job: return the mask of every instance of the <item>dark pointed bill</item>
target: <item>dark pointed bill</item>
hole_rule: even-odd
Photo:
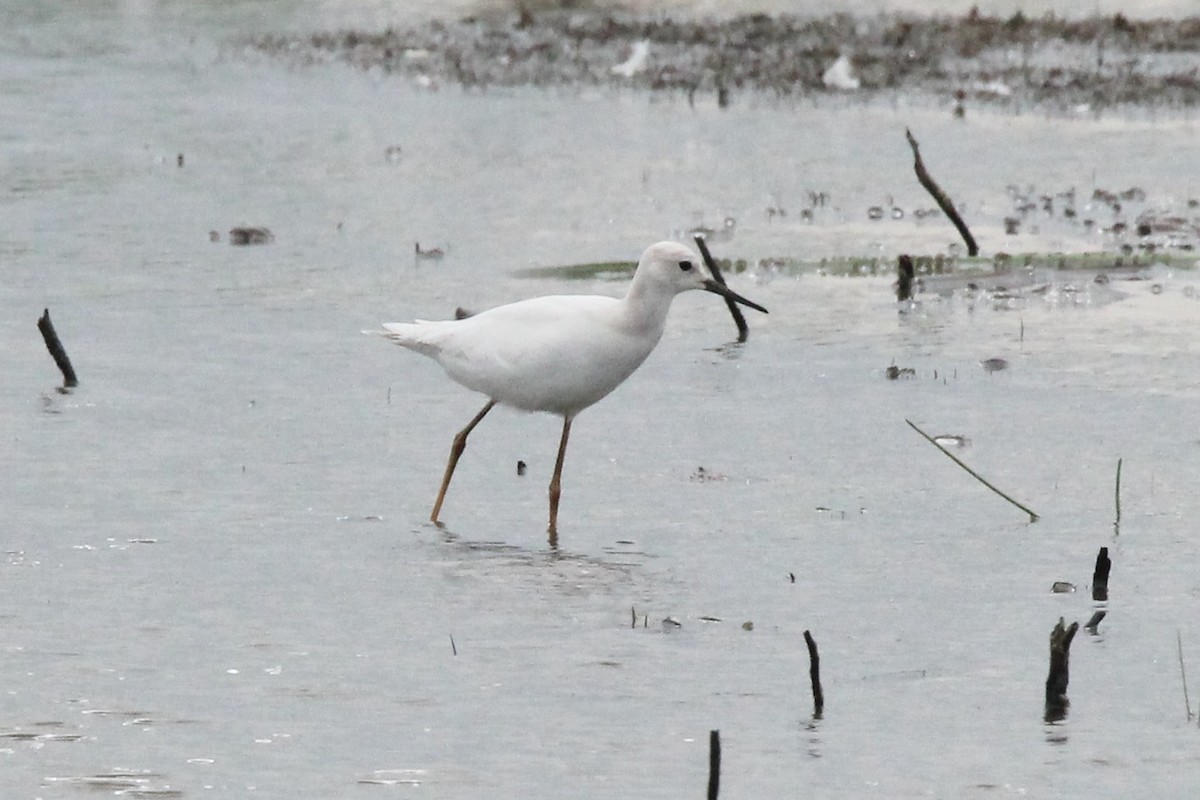
[[[765,308],[760,305],[741,296],[726,286],[711,279],[706,279],[703,284],[704,289],[708,291],[722,296],[737,303],[747,306],[763,313],[769,313]]]

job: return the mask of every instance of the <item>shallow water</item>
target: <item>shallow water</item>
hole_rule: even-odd
[[[681,296],[659,350],[625,387],[577,419],[565,473],[559,549],[547,548],[544,495],[560,424],[553,417],[496,411],[471,439],[438,529],[425,522],[451,437],[482,404],[425,360],[358,333],[383,321],[445,315],[547,291],[622,291],[619,282],[518,279],[522,267],[635,257],[647,243],[734,215],[738,232],[713,250],[748,257],[944,252],[955,237],[945,222],[869,221],[865,209],[888,198],[909,209],[929,203],[913,179],[903,127],[917,131],[928,164],[966,210],[986,251],[1115,248],[1106,235],[1047,220],[1037,233],[1003,236],[1008,183],[1050,191],[1145,186],[1148,204],[1179,208],[1199,192],[1190,169],[1195,120],[950,116],[948,109],[746,101],[725,112],[626,94],[428,92],[335,68],[306,71],[234,59],[221,44],[233,33],[274,23],[249,4],[179,18],[125,3],[93,19],[10,10],[1,52],[4,112],[0,319],[3,546],[0,759],[6,796],[302,796],[679,797],[704,791],[709,729],[722,730],[725,797],[769,797],[804,791],[822,797],[1189,796],[1198,784],[1196,723],[1185,720],[1175,632],[1192,660],[1200,654],[1194,536],[1200,445],[1193,421],[1200,390],[1195,273],[1158,267],[1100,288],[1081,274],[1003,306],[935,296],[898,315],[887,278],[735,276],[734,288],[769,307],[742,348],[719,301]],[[1101,545],[1114,557],[1107,619],[1075,640],[1068,719],[1052,726],[1041,719],[1049,631],[1058,618],[1087,620],[1091,566]],[[1036,524],[976,483],[904,425],[907,417],[931,433],[968,436],[962,458],[1042,516]],[[66,396],[33,323],[48,306],[82,382]],[[827,710],[812,720],[803,630],[820,643]],[[812,190],[833,198],[813,222],[766,220],[768,204],[800,208]],[[261,247],[230,247],[233,225],[268,225],[276,241]],[[1116,459],[1123,458],[1121,527],[1113,531]],[[449,249],[441,262],[414,260],[412,242]],[[891,363],[914,369],[914,379],[886,381]],[[1005,357],[1009,369],[987,375],[979,361]],[[1050,594],[1056,580],[1077,584],[1077,593]]]

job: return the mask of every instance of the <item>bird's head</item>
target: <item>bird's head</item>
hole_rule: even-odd
[[[699,255],[687,246],[675,242],[665,241],[650,246],[643,254],[637,268],[637,275],[673,289],[674,293],[697,289],[710,292],[764,313],[766,309],[736,293],[714,279],[708,271]]]

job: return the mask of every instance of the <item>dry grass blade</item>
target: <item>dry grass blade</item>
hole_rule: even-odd
[[[998,495],[1030,516],[1030,522],[1036,522],[1039,517],[1035,512],[1020,503],[993,485],[973,470],[961,460],[913,423],[906,418],[906,423],[924,438],[978,481]]]

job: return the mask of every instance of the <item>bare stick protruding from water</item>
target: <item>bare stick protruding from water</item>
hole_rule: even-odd
[[[724,278],[720,272],[718,266],[709,251],[703,236],[696,235],[694,240],[715,282],[723,286],[727,285]],[[740,309],[734,301],[728,298],[724,298],[737,327],[738,331],[738,343],[744,343],[748,337],[748,325]]]
[[[934,180],[925,167],[919,151],[919,145],[909,130],[906,127],[906,136],[914,155],[914,169],[917,177],[922,186],[929,192],[944,213],[948,216],[963,238],[970,256],[978,255],[978,246],[974,238],[949,198]]]
[[[896,286],[896,294],[898,303],[907,301],[912,298],[915,273],[914,265],[910,256],[902,253],[898,258],[897,269],[898,276]]]
[[[824,701],[819,672],[819,656],[817,646],[809,630],[804,630],[804,637],[810,657],[810,677],[814,702],[814,718],[822,717]]]
[[[710,734],[709,761],[709,777],[707,793],[708,800],[717,800],[719,791],[721,749],[720,744],[719,730],[712,730]]]
[[[1096,610],[1085,626],[1090,632],[1094,635],[1099,624],[1105,617],[1107,613],[1105,610]]]
[[[1123,459],[1119,458],[1117,463],[1115,487],[1115,513],[1114,532],[1119,534],[1119,529],[1121,517],[1121,502],[1120,495],[1121,473],[1122,463]]]
[[[1177,628],[1177,641],[1179,661],[1185,702],[1185,708],[1188,720],[1192,720],[1192,714],[1190,706],[1182,646],[1181,632]]]
[[[977,480],[998,495],[1030,516],[1030,522],[1036,522],[1039,518],[1038,514],[1007,495],[974,471],[961,460],[909,420],[905,419],[906,423],[928,441]]]
[[[1101,547],[1096,558],[1092,586],[1092,599],[1098,601],[1105,601],[1108,597],[1108,582],[1111,565],[1107,547]]]
[[[1050,667],[1045,689],[1045,719],[1049,722],[1060,721],[1065,715],[1069,702],[1066,694],[1069,681],[1069,648],[1079,626],[1078,622],[1074,622],[1068,627],[1064,627],[1064,620],[1061,616],[1050,636]]]
[[[457,656],[457,650],[453,635],[451,633],[449,636],[452,649],[452,655]]]
[[[39,319],[37,324],[47,347],[53,359],[63,375],[65,388],[73,388],[78,385],[78,381],[70,361],[58,337],[50,318],[48,309],[44,309],[44,313]]]

